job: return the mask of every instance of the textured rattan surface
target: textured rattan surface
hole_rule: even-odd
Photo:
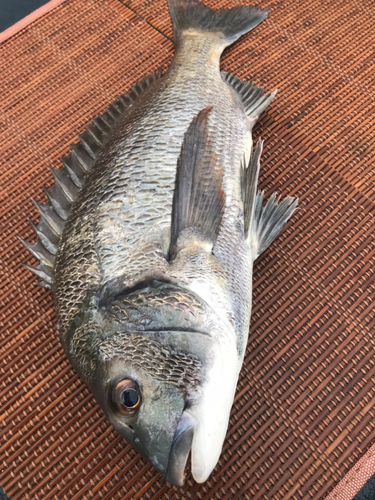
[[[70,366],[57,339],[52,299],[48,291],[33,286],[34,279],[19,263],[35,263],[14,237],[33,238],[26,218],[38,219],[29,197],[43,198],[41,186],[53,184],[48,167],[59,167],[59,160],[84,127],[118,95],[149,70],[167,66],[172,58],[171,28],[165,0],[134,0],[127,6],[116,0],[68,0],[0,45],[0,189],[1,197],[0,396],[1,414],[0,483],[11,500],[47,499],[169,499],[323,499],[375,440],[374,271],[375,266],[374,221],[375,186],[374,155],[374,43],[375,21],[373,0],[324,1],[262,0],[261,6],[272,9],[269,19],[225,52],[222,67],[269,90],[278,88],[279,94],[254,131],[266,140],[260,182],[268,196],[272,191],[300,196],[300,208],[279,238],[258,262],[255,272],[254,303],[251,331],[223,453],[214,473],[204,485],[196,485],[189,476],[184,489],[171,488],[107,423],[93,399]],[[234,6],[237,0],[210,1],[209,6]]]

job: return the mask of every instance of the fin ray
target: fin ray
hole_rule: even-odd
[[[38,239],[37,243],[31,243],[19,238],[24,247],[41,263],[36,267],[25,266],[44,281],[38,285],[50,288],[55,257],[58,249],[59,240],[62,234],[71,206],[84,183],[85,177],[92,167],[101,151],[105,146],[112,128],[134,103],[137,98],[156,80],[161,77],[161,69],[143,78],[141,82],[137,82],[128,93],[118,97],[116,101],[110,104],[104,113],[100,115],[79,135],[80,141],[70,146],[71,150],[69,155],[62,158],[63,169],[50,169],[54,179],[54,185],[49,189],[43,188],[48,200],[48,204],[41,204],[34,200],[33,201],[40,215],[40,221],[36,227],[29,219],[30,224]],[[47,276],[47,267],[52,274]]]
[[[263,208],[262,203],[263,205],[264,192],[262,192],[257,194],[255,201],[254,218],[252,226],[252,231],[253,239],[256,243],[257,247],[257,251],[256,258],[272,243],[279,234],[286,223],[296,210],[298,203],[298,198],[289,196],[281,200],[277,197],[276,192],[272,194]]]
[[[172,217],[170,251],[170,256],[172,260],[176,254],[178,236],[186,229],[190,229],[198,233],[213,246],[217,238],[224,209],[225,196],[222,190],[223,172],[217,165],[217,158],[212,149],[207,125],[209,114],[212,108],[208,107],[202,110],[192,121],[185,135],[180,156],[178,160],[172,210]]]
[[[221,73],[223,81],[230,85],[239,96],[245,108],[246,114],[251,122],[255,123],[263,112],[269,105],[271,103],[277,92],[276,90],[267,95],[262,88],[260,88],[251,83],[241,79],[229,73],[223,71]]]

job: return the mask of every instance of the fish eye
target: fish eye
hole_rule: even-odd
[[[139,388],[135,381],[128,379],[122,379],[114,384],[112,391],[112,402],[115,408],[119,411],[124,414],[129,415],[133,414],[139,407],[141,403],[141,393]]]

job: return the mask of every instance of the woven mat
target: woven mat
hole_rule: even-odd
[[[135,80],[158,66],[167,67],[172,57],[171,28],[165,0],[133,0],[125,6],[117,0],[67,0],[7,40],[0,47],[0,194],[1,198],[0,283],[0,397],[1,413],[0,484],[11,499],[140,499],[323,499],[364,454],[375,439],[374,273],[375,263],[374,225],[375,173],[371,168],[374,157],[374,64],[373,51],[375,23],[373,0],[326,1],[262,0],[259,5],[272,9],[269,19],[225,52],[221,67],[270,90],[278,88],[278,96],[255,129],[265,140],[260,183],[268,196],[272,191],[300,196],[300,208],[282,234],[256,265],[251,332],[222,456],[211,478],[203,485],[196,485],[189,474],[184,489],[173,488],[109,426],[93,398],[68,363],[56,335],[56,321],[50,292],[33,286],[34,279],[19,263],[35,263],[14,237],[33,238],[26,217],[38,221],[30,196],[45,202],[41,187],[53,184],[48,167],[60,167],[60,159],[88,123]],[[236,0],[208,1],[214,7],[236,5]]]

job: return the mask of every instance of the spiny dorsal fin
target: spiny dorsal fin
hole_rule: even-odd
[[[47,270],[43,264],[40,264],[34,267],[35,266],[29,266],[25,264],[22,264],[25,268],[34,274],[38,277],[42,279],[42,282],[34,283],[48,289],[52,288],[51,287],[52,281],[52,273]]]
[[[25,240],[18,236],[17,237],[18,239],[27,250],[42,264],[49,269],[53,270],[55,260],[55,256],[46,249],[43,245],[39,239],[36,243],[31,243]]]
[[[209,114],[212,108],[208,107],[202,110],[192,121],[185,135],[180,156],[178,160],[172,210],[171,238],[170,247],[170,259],[174,258],[178,252],[177,241],[182,231],[189,229],[199,237],[210,243],[212,248],[216,241],[224,209],[225,197],[222,187],[223,173],[222,169],[217,167],[217,157],[212,149],[210,137],[207,126]]]
[[[260,158],[263,147],[263,143],[259,138],[254,152],[251,152],[250,160],[248,166],[242,165],[241,170],[241,189],[244,208],[244,227],[245,239],[248,236],[253,216],[258,181],[260,166]]]
[[[72,152],[67,156],[62,158],[64,168],[56,170],[51,170],[55,183],[49,190],[43,188],[48,199],[48,204],[41,204],[33,200],[36,207],[41,216],[37,227],[29,221],[38,238],[37,242],[33,244],[19,238],[21,242],[32,255],[41,262],[37,267],[24,266],[43,280],[39,285],[50,288],[52,282],[54,262],[60,239],[70,208],[83,184],[86,175],[92,168],[100,152],[104,148],[111,133],[113,127],[135,102],[149,87],[153,82],[161,77],[161,69],[159,69],[135,84],[128,93],[120,96],[108,107],[103,115],[99,115],[79,136],[80,141],[70,146]]]
[[[226,72],[221,72],[223,81],[230,85],[240,97],[243,103],[247,115],[252,123],[256,122],[262,113],[269,105],[275,96],[277,92],[276,90],[270,94],[266,94],[263,89],[256,86],[249,82],[242,80],[237,77]]]
[[[272,194],[263,208],[263,202],[264,192],[262,191],[256,195],[254,211],[254,218],[251,226],[252,236],[252,240],[256,246],[256,253],[254,260],[271,244],[281,231],[283,227],[292,215],[296,209],[298,204],[298,198],[292,197],[287,197],[280,201],[275,192]]]

